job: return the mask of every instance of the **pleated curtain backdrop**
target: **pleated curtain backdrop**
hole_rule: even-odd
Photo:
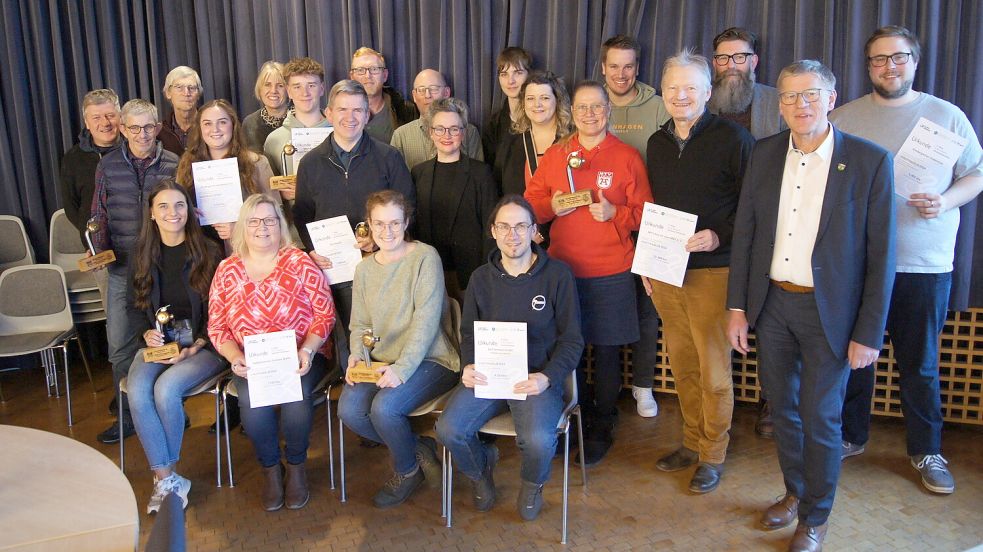
[[[81,131],[80,99],[89,89],[114,87],[123,101],[138,97],[152,100],[167,113],[161,88],[167,71],[177,65],[190,65],[202,75],[205,99],[228,98],[243,116],[260,107],[252,92],[257,69],[266,60],[308,55],[325,64],[328,84],[346,77],[352,51],[366,44],[384,53],[390,72],[389,83],[405,95],[419,69],[433,67],[446,75],[456,97],[467,100],[477,124],[503,102],[493,61],[503,47],[516,44],[534,52],[536,66],[564,76],[569,86],[584,78],[600,78],[598,55],[602,41],[618,32],[633,35],[641,41],[640,80],[657,87],[663,59],[688,45],[710,54],[714,35],[733,24],[746,27],[760,34],[758,81],[773,84],[782,66],[797,59],[814,58],[829,64],[837,76],[840,104],[870,92],[862,46],[872,30],[887,23],[905,25],[920,36],[924,50],[914,87],[952,102],[964,109],[979,134],[983,126],[983,96],[977,88],[983,77],[983,3],[978,0],[758,0],[46,0],[6,0],[0,3],[0,28],[3,51],[0,55],[0,213],[24,217],[36,249],[44,256],[49,215],[61,207],[57,183],[59,160]],[[962,210],[964,222],[956,248],[960,264],[954,275],[952,307],[983,306],[983,217],[977,220],[973,203]]]

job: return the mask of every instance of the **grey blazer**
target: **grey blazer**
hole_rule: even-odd
[[[870,142],[834,129],[834,147],[812,260],[815,296],[824,332],[833,352],[845,356],[850,340],[872,348],[881,349],[895,270],[895,217],[893,199],[893,160],[889,152]],[[758,320],[769,288],[769,274],[773,253],[783,173],[790,135],[788,130],[756,143],[744,176],[732,247],[727,308],[744,310],[751,326]]]
[[[762,84],[755,83],[751,109],[751,126],[750,131],[753,137],[757,140],[776,134],[788,128],[779,110],[778,92],[776,88]]]

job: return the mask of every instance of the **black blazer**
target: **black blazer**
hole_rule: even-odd
[[[493,246],[488,225],[488,220],[497,201],[497,186],[487,165],[462,154],[461,160],[463,168],[462,181],[436,183],[442,186],[449,186],[457,193],[456,200],[457,207],[454,212],[451,231],[453,236],[452,251],[459,284],[462,290],[466,288],[472,272],[484,263]],[[431,206],[429,202],[437,160],[434,158],[414,166],[411,172],[416,189],[417,213],[415,226],[417,237],[422,242],[432,244],[435,232],[430,225]]]
[[[834,146],[812,259],[815,296],[824,332],[833,352],[845,358],[850,340],[877,350],[881,348],[895,272],[895,216],[893,198],[893,159],[888,151],[872,143],[834,129]],[[758,141],[753,149],[744,177],[735,225],[730,266],[727,307],[746,311],[748,321],[753,327],[761,311],[768,292],[784,167],[791,131],[786,131]]]

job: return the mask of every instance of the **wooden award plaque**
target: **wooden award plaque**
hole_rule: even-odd
[[[581,190],[579,191],[570,193],[562,194],[556,197],[556,201],[561,209],[574,208],[586,205],[589,205],[593,203],[590,190]]]
[[[111,264],[116,261],[116,256],[112,250],[105,250],[95,255],[79,259],[78,264],[80,272],[87,272]]]
[[[180,348],[177,342],[172,342],[162,346],[143,349],[143,356],[144,362],[157,362],[175,357],[179,354]]]
[[[296,185],[296,175],[290,175],[286,176],[275,176],[270,178],[270,186],[271,190],[293,189]]]
[[[376,370],[386,363],[373,361],[368,369],[363,361],[358,361],[356,365],[348,370],[347,374],[349,379],[356,383],[376,383],[380,378],[382,374]]]

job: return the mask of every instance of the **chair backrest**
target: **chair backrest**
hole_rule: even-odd
[[[22,221],[18,217],[7,215],[0,215],[0,273],[12,267],[28,265],[35,263],[34,252]]]
[[[48,264],[12,267],[0,275],[0,335],[16,335],[39,332],[55,332],[67,331],[73,328],[73,320],[63,270],[56,265]]]
[[[50,263],[60,266],[65,272],[78,271],[77,261],[85,256],[86,250],[77,228],[70,222],[65,213],[64,208],[53,213],[50,223],[49,242],[49,255]]]
[[[563,396],[565,405],[560,418],[558,422],[557,429],[562,430],[569,416],[578,405],[578,394],[576,370],[572,370],[569,374],[564,383],[564,389]]]

